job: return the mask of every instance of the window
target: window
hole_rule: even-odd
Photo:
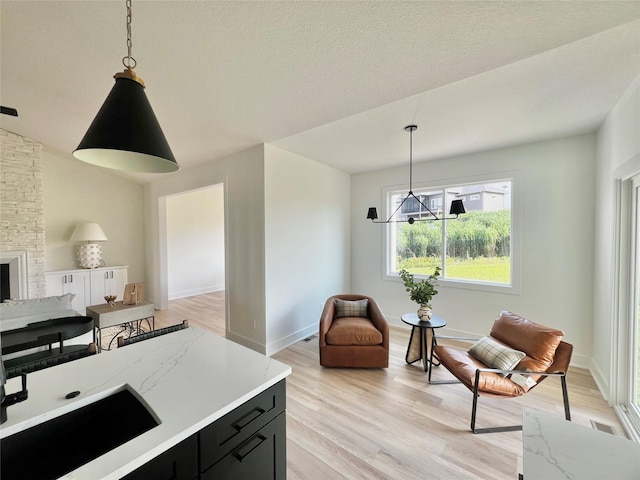
[[[617,310],[617,322],[618,334],[612,357],[612,367],[616,374],[612,380],[612,394],[614,406],[621,422],[630,438],[640,442],[640,172],[633,177],[628,179],[620,179],[617,195],[617,227],[618,231],[617,246],[617,274],[619,281],[615,284],[614,297]]]
[[[468,183],[444,187],[414,188],[414,194],[435,213],[440,217],[448,213],[452,201],[458,199],[470,199],[464,204],[467,213],[456,218],[440,221],[419,221],[430,217],[429,211],[417,202],[412,203],[411,213],[407,209],[397,213],[398,220],[406,220],[411,216],[417,221],[413,224],[396,222],[388,224],[387,261],[387,275],[394,276],[403,268],[414,274],[427,276],[439,265],[442,269],[441,280],[468,284],[508,287],[513,286],[512,235],[512,179],[493,180],[482,183]],[[387,205],[391,213],[406,196],[407,190],[387,192]]]

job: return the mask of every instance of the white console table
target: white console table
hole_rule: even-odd
[[[603,432],[567,421],[559,417],[531,409],[524,409],[523,418],[523,480],[565,480],[569,479],[582,480],[600,480],[604,479],[631,480],[640,479],[640,444],[622,437]]]

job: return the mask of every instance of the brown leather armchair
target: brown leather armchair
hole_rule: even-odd
[[[389,326],[379,307],[371,297],[354,294],[340,294],[328,298],[326,302],[321,316],[319,328],[319,344],[320,366],[329,367],[388,368],[389,351]],[[336,307],[336,300],[351,302],[367,299],[366,312],[355,313],[359,316],[341,316]]]
[[[458,381],[431,381],[431,370],[429,374],[429,383],[456,383],[460,382],[473,392],[473,402],[471,420],[471,429],[473,433],[522,430],[522,425],[478,429],[475,427],[478,396],[482,395],[504,398],[515,397],[525,395],[548,376],[559,376],[561,381],[565,414],[566,420],[571,420],[566,377],[573,349],[572,345],[561,340],[564,332],[532,322],[520,316],[505,310],[500,313],[491,330],[486,351],[494,349],[491,354],[479,353],[477,349],[466,350],[457,347],[442,345],[434,345],[432,351],[442,365],[456,377]],[[496,368],[490,364],[497,355],[513,355],[516,350],[515,359],[511,358],[510,363],[516,362],[514,366],[509,368]],[[437,336],[438,340],[445,338],[463,340],[458,337]],[[476,346],[482,343],[477,341]]]

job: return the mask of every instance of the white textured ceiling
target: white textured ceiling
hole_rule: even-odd
[[[185,169],[266,142],[352,173],[406,163],[409,143],[403,126],[414,123],[419,127],[414,136],[414,157],[417,161],[594,130],[640,71],[640,1],[433,1],[297,2],[133,1],[133,55],[139,63],[135,71],[147,83],[146,93],[180,166]],[[20,117],[0,116],[2,128],[33,138],[65,153],[75,149],[113,84],[112,74],[122,70],[121,58],[126,55],[125,1],[1,1],[1,70],[0,99],[3,105],[18,108]],[[160,175],[123,174],[143,183]]]

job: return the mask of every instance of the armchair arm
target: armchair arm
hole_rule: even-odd
[[[319,346],[323,347],[326,346],[326,342],[325,337],[332,324],[334,318],[335,312],[335,308],[334,297],[330,297],[325,303],[323,311],[321,315],[319,326]]]
[[[560,371],[555,371],[551,372],[547,371],[543,372],[539,372],[526,370],[507,370],[491,368],[476,368],[476,374],[483,372],[495,373],[508,374],[533,375],[546,376],[562,376],[566,375],[566,372]]]
[[[376,328],[382,333],[383,337],[383,347],[388,348],[389,346],[389,326],[387,321],[384,315],[381,310],[377,304],[373,299],[369,298],[369,303],[368,301],[370,319]]]

